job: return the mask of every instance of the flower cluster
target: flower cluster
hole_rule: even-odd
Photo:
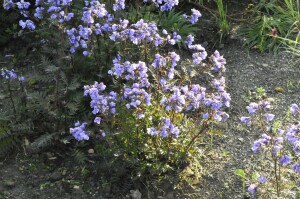
[[[296,156],[300,156],[300,136],[299,134],[300,130],[300,126],[299,122],[287,125],[285,129],[281,128],[276,128],[275,131],[277,132],[272,132],[273,130],[272,126],[270,123],[276,115],[264,112],[271,107],[270,103],[264,100],[257,103],[253,102],[247,107],[248,111],[251,116],[249,117],[241,117],[241,122],[246,123],[248,126],[252,124],[251,122],[254,121],[256,115],[259,115],[260,119],[259,120],[260,122],[264,121],[267,126],[266,129],[267,130],[261,129],[267,133],[262,134],[261,138],[255,141],[252,147],[252,151],[256,153],[261,148],[271,149],[270,150],[272,157],[278,159],[278,163],[282,166],[290,164],[293,161],[289,154],[288,156],[283,149],[285,149],[284,144],[288,143],[293,147],[293,151]],[[290,111],[294,116],[298,116],[299,112],[299,106],[296,104],[291,104]],[[296,173],[300,173],[300,162],[291,165],[291,169],[295,171]],[[250,185],[248,191],[255,194],[257,186]]]
[[[271,108],[270,102],[266,100],[262,100],[264,101],[260,101],[259,103],[251,102],[247,108],[248,109],[248,113],[252,116],[253,119],[255,117],[255,113],[256,115],[259,111],[259,113]],[[264,115],[264,120],[267,122],[271,122],[274,118],[275,115],[274,114],[266,113]],[[243,117],[245,116],[241,117],[241,122],[245,123],[249,126],[251,123],[251,117]]]
[[[160,10],[163,11],[168,11],[172,10],[173,7],[177,5],[178,5],[179,1],[177,0],[144,0],[144,2],[149,2],[153,3],[158,7],[160,7]]]
[[[86,124],[87,123],[82,123],[81,125],[79,121],[75,123],[75,127],[74,128],[70,128],[70,132],[74,137],[77,141],[85,140],[89,140],[89,136],[87,135],[85,130]]]
[[[69,30],[66,31],[69,39],[69,44],[71,45],[70,52],[73,53],[74,53],[76,48],[80,47],[84,49],[86,49],[88,48],[87,42],[89,38],[89,37],[92,33],[92,31],[90,28],[84,27],[81,25],[79,25],[78,29],[73,28]],[[88,51],[86,50],[84,52],[83,50],[83,55],[87,56],[88,55]]]
[[[213,70],[217,71],[222,70],[220,71],[225,72],[225,68],[224,66],[226,63],[226,59],[223,58],[218,51],[215,51],[213,55],[212,54],[211,59],[213,63]]]
[[[115,0],[115,4],[113,4],[113,10],[115,11],[120,10],[124,10],[125,8],[125,0]]]
[[[204,60],[206,59],[207,55],[207,53],[204,47],[203,47],[199,44],[197,44],[193,45],[191,44],[187,47],[190,49],[194,51],[197,51],[192,54],[193,62],[195,64],[199,64]]]
[[[20,76],[18,77],[19,76],[15,73],[14,69],[10,70],[2,68],[1,70],[1,74],[0,75],[7,80],[12,79],[17,79],[17,78],[21,81],[23,81],[26,79],[22,76]]]
[[[63,29],[67,34],[70,46],[70,53],[74,53],[77,48],[82,48],[84,57],[89,55],[88,44],[90,41],[93,34],[97,35],[106,34],[113,42],[118,40],[123,41],[128,40],[137,45],[144,42],[151,43],[155,46],[162,45],[165,41],[169,44],[173,45],[181,40],[181,36],[174,32],[170,34],[162,32],[166,36],[165,38],[161,36],[155,23],[151,22],[146,22],[142,19],[134,24],[129,25],[129,21],[125,19],[118,19],[119,21],[114,20],[114,15],[108,12],[105,4],[102,4],[97,0],[84,1],[85,5],[82,9],[82,14],[81,19],[83,24],[77,27],[69,27],[67,23],[73,19],[75,15],[72,11],[72,0],[63,0],[59,1],[55,0],[36,0],[34,17],[40,20],[48,17],[52,22],[61,24],[65,23],[63,27],[67,27]],[[168,11],[178,4],[178,0],[166,0],[158,1],[154,0],[148,1],[143,2],[152,2],[163,11]],[[22,0],[15,3],[11,0],[2,6],[7,10],[16,5],[23,15],[27,18],[24,11],[30,6],[30,3]],[[29,20],[20,20],[19,25],[24,29],[35,30],[36,27],[33,21]],[[115,12],[125,9],[125,0],[115,0],[115,2],[112,6],[112,10]],[[197,50],[198,51],[202,51],[194,54],[195,63],[199,63],[208,56],[205,51]],[[201,15],[199,11],[192,9],[191,23],[195,23]],[[193,42],[193,38],[190,34],[186,42],[189,46]]]
[[[115,114],[116,112],[116,105],[117,95],[116,93],[112,91],[108,94],[99,94],[105,90],[106,86],[102,83],[95,82],[93,85],[89,86],[88,85],[84,86],[84,96],[90,95],[91,99],[90,105],[93,110],[92,113],[97,116],[94,120],[95,123],[100,124],[102,118],[98,115],[105,116],[109,114]]]
[[[200,12],[199,11],[195,9],[191,9],[192,13],[190,21],[193,25],[195,23],[199,20],[197,19],[202,16]]]
[[[125,99],[129,99],[130,101],[131,102],[125,104],[127,109],[134,108],[138,108],[138,118],[140,119],[144,117],[144,113],[142,111],[139,107],[143,105],[144,104],[148,106],[151,105],[151,94],[147,93],[147,89],[150,85],[147,72],[148,70],[145,63],[140,61],[139,63],[131,63],[127,61],[122,64],[120,62],[121,57],[119,55],[118,58],[114,59],[114,66],[111,71],[110,69],[108,72],[110,75],[114,75],[118,78],[128,81],[132,81],[133,82],[130,86],[128,82],[128,84],[123,86],[123,90],[124,90],[122,98]]]
[[[171,134],[174,138],[178,138],[180,130],[171,122],[170,118],[164,118],[162,122],[162,126],[160,130],[155,129],[157,128],[152,127],[147,129],[148,133],[149,134],[153,136],[155,135],[159,135],[164,138],[170,136]]]
[[[248,190],[251,194],[255,194],[256,193],[259,186],[267,181],[267,178],[264,176],[260,176],[260,178],[259,176],[257,180],[258,182],[259,183],[249,185]]]
[[[21,21],[20,19],[19,24],[23,29],[27,27],[27,28],[31,30],[35,30],[35,26],[33,22],[30,20],[26,20],[25,23],[22,19]]]

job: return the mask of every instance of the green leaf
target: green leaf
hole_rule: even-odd
[[[257,180],[257,177],[258,179],[260,175],[257,173],[253,173],[251,177],[252,177],[253,180]]]
[[[209,130],[206,132],[210,135],[216,135],[221,136],[225,133],[222,132],[224,131],[218,130],[212,129],[214,130]]]
[[[300,199],[300,192],[297,192],[296,195],[295,199]]]
[[[246,175],[243,169],[237,169],[236,171],[235,169],[235,174],[240,177],[244,179],[246,178]]]

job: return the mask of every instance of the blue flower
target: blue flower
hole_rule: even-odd
[[[18,2],[17,1],[17,5],[19,9],[28,9],[30,5],[30,3],[28,2],[24,2],[26,1],[22,0]]]
[[[245,123],[247,123],[245,124],[249,126],[251,124],[251,120],[250,117],[241,117],[241,122]]]
[[[290,111],[294,114],[296,114],[298,112],[299,108],[297,104],[292,104],[290,108]]]
[[[190,21],[193,25],[195,23],[199,20],[197,19],[202,16],[200,12],[199,11],[195,9],[191,9],[192,13]]]
[[[281,165],[285,165],[290,163],[291,162],[291,158],[289,156],[285,155],[283,156],[282,156],[279,162]]]
[[[262,184],[266,182],[267,178],[265,176],[261,176],[258,178],[258,182]]]
[[[33,22],[30,20],[26,20],[25,23],[22,19],[21,21],[20,19],[19,24],[22,28],[23,29],[26,27],[31,30],[35,30],[35,26]]]
[[[100,117],[96,117],[94,120],[95,123],[100,124],[101,120],[101,118]]]
[[[70,128],[70,132],[74,137],[77,141],[85,140],[89,140],[89,136],[87,135],[85,131],[86,123],[84,123],[80,124],[80,122],[76,122],[75,124],[75,128]]]
[[[275,116],[274,114],[266,114],[265,118],[266,116],[266,121],[269,122],[273,120]]]
[[[194,41],[194,36],[193,35],[189,35],[188,34],[187,39],[185,42],[188,46],[192,45],[192,44]]]
[[[294,152],[298,155],[300,155],[300,141],[298,140],[294,142],[294,149],[293,147]]]
[[[300,173],[300,164],[294,164],[293,166],[292,164],[292,168],[296,173]]]
[[[257,187],[253,184],[251,184],[248,188],[248,192],[252,193],[250,194],[255,194],[257,190]]]
[[[253,102],[249,104],[248,110],[249,114],[255,114],[255,113],[258,109],[258,104]]]

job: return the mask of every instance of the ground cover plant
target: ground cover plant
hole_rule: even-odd
[[[193,7],[188,13],[176,11],[179,1],[142,1],[130,2],[120,1],[52,1],[4,1],[4,8],[8,14],[21,14],[16,20],[17,25],[9,27],[5,32],[25,43],[30,40],[31,45],[25,45],[27,50],[3,56],[1,64],[2,95],[1,114],[0,141],[1,153],[5,155],[22,144],[25,152],[38,153],[53,147],[72,152],[83,176],[89,176],[90,171],[85,167],[89,162],[105,162],[106,168],[96,168],[98,176],[103,186],[115,197],[124,197],[131,190],[132,198],[181,197],[193,198],[192,192],[197,190],[203,174],[203,168],[210,157],[210,152],[219,147],[214,144],[214,136],[223,135],[224,123],[229,117],[228,112],[231,99],[226,86],[224,77],[226,61],[217,50],[209,56],[204,47],[197,43],[196,32],[200,30],[195,27],[202,14]],[[281,197],[298,197],[298,143],[297,130],[291,135],[276,137],[277,128],[283,128],[283,123],[276,121],[273,126],[269,127],[275,115],[260,113],[261,109],[270,107],[268,101],[250,104],[249,113],[258,118],[242,117],[242,121],[248,125],[258,122],[259,131],[265,132],[262,138],[255,142],[252,150],[257,153],[259,148],[264,148],[262,166],[270,163],[272,170],[259,170],[259,175],[254,171],[250,174],[240,169],[234,173],[242,178],[243,196],[247,197],[246,188],[252,195],[266,198]],[[221,20],[226,21],[226,14],[222,1],[218,1]],[[88,159],[81,150],[87,150],[92,154],[98,155],[93,161]],[[298,114],[298,108],[294,103],[291,113]],[[43,189],[52,184],[47,182],[39,186]],[[266,188],[274,181],[274,188]],[[183,49],[188,51],[187,56],[182,54]],[[293,121],[286,117],[288,125]],[[225,158],[227,151],[222,151]],[[293,159],[293,164],[286,160]],[[220,191],[219,198],[224,197]],[[248,178],[254,172],[252,179]]]

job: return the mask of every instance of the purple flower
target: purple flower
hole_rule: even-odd
[[[31,5],[30,4],[29,2],[24,2],[24,0],[20,0],[22,1],[17,2],[17,5],[19,9],[29,9],[27,8]]]
[[[207,119],[209,117],[209,113],[204,113],[202,116],[203,119]]]
[[[84,129],[85,129],[86,123],[79,124],[81,123],[79,121],[75,123],[75,128],[70,128],[70,132],[74,137],[77,141],[85,140],[89,140],[89,136],[86,133]]]
[[[25,23],[22,19],[21,21],[20,19],[19,24],[22,28],[23,29],[26,27],[31,30],[35,30],[35,26],[33,22],[30,20],[26,20]]]
[[[291,162],[291,158],[289,156],[285,155],[283,156],[282,156],[279,162],[281,165],[285,165],[290,163]]]
[[[272,150],[272,154],[276,156],[277,156],[279,151],[283,148],[283,146],[279,144],[275,144]]]
[[[298,131],[298,127],[295,125],[291,125],[288,129],[287,131],[286,138],[290,143],[294,145],[294,144],[297,140],[297,137],[296,139],[295,135]]]
[[[269,101],[263,101],[258,104],[264,109],[269,109],[271,106]]]
[[[225,72],[225,67],[224,65],[226,64],[226,60],[222,57],[218,51],[215,51],[212,57],[212,60],[214,64],[213,69],[213,70],[217,71],[221,69],[222,72]]]
[[[188,46],[192,45],[192,44],[194,41],[194,36],[193,35],[189,35],[188,34],[187,39],[185,42]]]
[[[43,13],[42,13],[44,9],[44,7],[38,7],[37,6],[36,11],[34,15],[35,17],[39,19],[43,19]]]
[[[294,142],[294,149],[293,147],[294,152],[298,155],[300,155],[300,141],[298,140]]]
[[[299,108],[297,104],[292,104],[290,108],[290,111],[294,114],[296,114],[298,112]]]
[[[258,140],[256,141],[255,141],[251,149],[252,149],[253,152],[256,153],[260,147],[261,146],[261,142]]]
[[[180,35],[179,35],[175,32],[173,32],[173,39],[176,41],[180,41],[182,39]]]
[[[25,80],[24,76],[20,76],[19,79],[19,81],[25,81]]]
[[[275,116],[274,114],[266,114],[266,121],[269,122],[273,120]]]
[[[115,0],[115,4],[113,4],[113,9],[114,11],[121,10],[125,9],[125,0]]]
[[[101,118],[100,117],[96,117],[94,120],[95,123],[100,124],[101,120]]]
[[[293,166],[292,164],[292,168],[296,173],[300,173],[300,164],[294,164]]]
[[[207,55],[206,51],[202,51],[204,52],[197,52],[192,54],[193,62],[195,64],[200,64],[205,58],[206,60]]]
[[[5,10],[9,10],[10,8],[14,6],[14,2],[11,0],[7,0],[9,1],[4,2],[6,1],[3,1],[3,6]]]
[[[195,9],[191,9],[192,13],[190,21],[193,25],[195,23],[199,20],[197,19],[202,16],[200,12],[199,11]]]
[[[247,123],[245,124],[249,126],[251,124],[251,120],[250,117],[241,117],[241,122],[245,123]]]
[[[161,11],[170,11],[174,6],[178,5],[179,1],[177,0],[164,0],[165,4],[162,6],[160,8]],[[162,2],[161,0],[157,2]],[[158,3],[161,4],[163,3]]]
[[[279,129],[277,129],[278,136],[279,134],[280,136],[283,135],[284,131],[285,130]]]
[[[138,119],[141,119],[145,117],[144,113],[140,112],[138,114]]]
[[[257,190],[257,187],[253,184],[251,184],[248,188],[248,192],[252,193],[250,194],[255,194]]]
[[[249,114],[255,114],[255,113],[258,108],[258,104],[253,102],[249,104],[248,110]]]
[[[147,129],[148,134],[153,135],[151,136],[156,135],[158,134],[158,131],[154,128],[152,127]]]
[[[18,77],[14,70],[15,69],[10,70],[4,69],[2,67],[1,72],[2,70],[1,75],[2,77],[8,80],[9,79],[16,79]],[[22,78],[22,77],[24,78],[23,76],[19,77]],[[21,79],[20,81],[22,81]]]
[[[89,54],[89,52],[87,51],[83,51],[83,55],[86,56],[90,55]]]
[[[265,176],[261,176],[258,178],[258,182],[262,184],[263,183],[267,181],[265,180],[267,180]]]
[[[172,67],[175,67],[176,66],[178,61],[180,60],[180,56],[174,52],[171,52],[170,54],[172,65]]]

